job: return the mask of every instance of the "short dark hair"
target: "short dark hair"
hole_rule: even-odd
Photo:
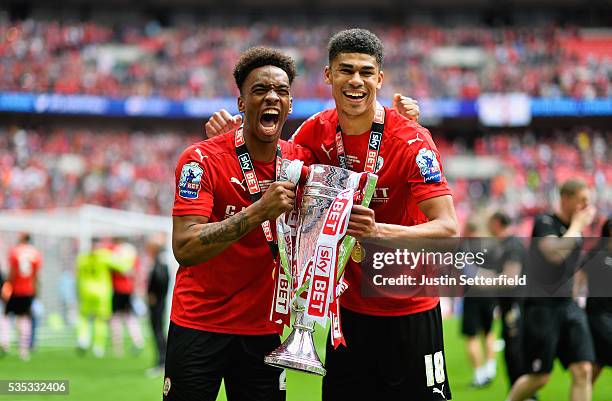
[[[32,241],[31,234],[26,232],[22,232],[19,236],[19,242],[24,243],[31,243]]]
[[[511,224],[512,220],[509,215],[504,212],[500,211],[496,211],[491,217],[492,220],[497,220],[504,228],[509,226]]]
[[[560,190],[560,196],[574,196],[579,192],[587,187],[586,182],[581,179],[575,178],[566,181],[561,185]]]
[[[373,33],[365,29],[347,29],[339,32],[332,36],[328,44],[329,64],[341,53],[359,53],[371,55],[375,58],[380,68],[382,69],[384,56],[384,49],[381,40]]]
[[[289,56],[277,50],[271,48],[259,46],[250,48],[242,54],[235,67],[233,73],[236,84],[242,94],[242,85],[251,71],[257,68],[270,65],[277,67],[285,71],[291,85],[296,75],[296,69],[294,60]]]

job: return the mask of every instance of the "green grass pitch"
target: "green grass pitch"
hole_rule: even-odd
[[[138,356],[128,356],[121,358],[109,356],[103,359],[95,359],[90,354],[80,358],[72,348],[50,348],[43,345],[27,363],[21,362],[14,353],[0,360],[0,379],[68,379],[70,383],[70,394],[66,396],[49,395],[43,396],[22,395],[18,396],[0,395],[0,401],[21,401],[34,400],[57,401],[65,400],[78,401],[116,401],[123,400],[138,401],[161,400],[162,378],[147,378],[144,373],[153,360],[151,345],[146,352]],[[447,365],[454,401],[504,401],[507,390],[507,384],[501,354],[498,354],[498,377],[490,387],[480,390],[470,389],[468,385],[472,374],[466,359],[457,321],[452,319],[445,322],[445,333]],[[292,401],[303,401],[320,400],[321,379],[311,375],[289,372],[287,379],[287,400]],[[540,394],[540,401],[563,401],[568,399],[569,389],[569,374],[557,366],[554,371],[552,380]],[[612,369],[607,368],[594,387],[593,401],[612,401]],[[320,357],[323,357],[325,336],[324,330],[317,330],[316,339]],[[217,400],[226,400],[223,390]]]

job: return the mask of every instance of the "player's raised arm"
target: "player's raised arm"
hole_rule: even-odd
[[[288,182],[274,182],[263,195],[262,198],[244,210],[220,222],[209,223],[209,218],[202,216],[174,216],[172,242],[174,255],[179,263],[183,266],[190,266],[207,261],[220,253],[233,243],[241,238],[264,221],[273,220],[281,214],[293,208],[295,197],[295,184]]]
[[[560,203],[557,215],[568,226],[563,235],[559,236],[556,228],[557,222],[553,217],[545,215],[537,216],[534,226],[534,240],[545,259],[553,264],[562,265],[570,256],[578,244],[576,238],[581,238],[583,232],[592,222],[596,214],[596,209],[591,203],[591,191],[582,180],[569,180],[560,187]]]
[[[554,235],[548,235],[543,238],[537,240],[538,246],[544,257],[550,262],[560,265],[569,257],[576,246],[576,238],[581,238],[582,232],[593,220],[596,214],[596,210],[594,206],[590,205],[581,210],[576,211],[572,216],[570,225],[566,232],[561,238]]]
[[[208,138],[211,138],[237,128],[242,124],[242,117],[240,114],[233,116],[225,109],[221,109],[213,114],[210,118],[205,125],[205,133]]]

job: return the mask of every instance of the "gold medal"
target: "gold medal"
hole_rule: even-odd
[[[365,253],[365,251],[359,241],[358,243],[358,240],[355,244],[353,249],[351,253],[351,258],[354,262],[359,263],[363,260]]]

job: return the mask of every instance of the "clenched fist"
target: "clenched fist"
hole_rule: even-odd
[[[418,121],[420,114],[420,109],[418,103],[418,101],[409,97],[396,93],[393,98],[393,108],[404,117],[414,121]]]
[[[260,199],[255,203],[263,217],[264,220],[273,220],[283,213],[293,209],[295,202],[295,184],[287,181],[279,182],[278,181],[271,184]]]
[[[205,132],[207,137],[211,138],[237,128],[242,124],[242,116],[238,115],[232,116],[229,112],[224,109],[222,109],[214,113],[209,120],[205,123]]]

